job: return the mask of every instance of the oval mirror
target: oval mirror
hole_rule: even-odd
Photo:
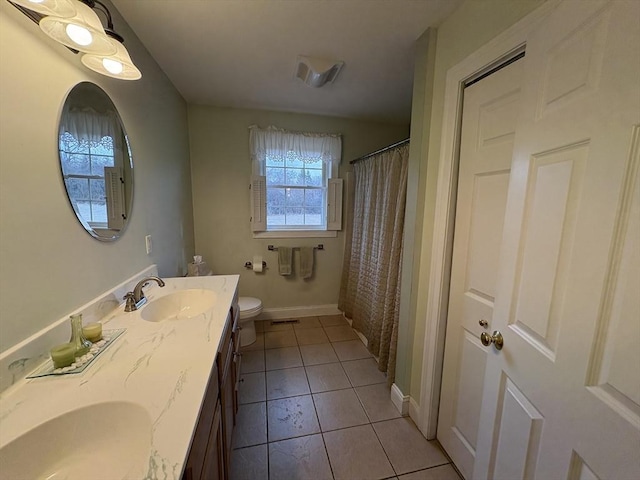
[[[78,219],[87,232],[95,238],[102,241],[114,241],[124,232],[131,210],[133,194],[133,162],[128,139],[125,129],[115,106],[107,94],[98,86],[89,82],[83,82],[76,85],[69,93],[64,104],[59,125],[59,157],[63,180],[70,203]]]

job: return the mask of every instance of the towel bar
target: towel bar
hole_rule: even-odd
[[[324,245],[322,244],[318,244],[318,245],[313,247],[314,250],[324,250]],[[276,247],[273,245],[268,245],[268,247],[267,247],[269,251],[278,251],[278,247]],[[295,250],[297,249],[300,249],[300,247],[290,247]]]

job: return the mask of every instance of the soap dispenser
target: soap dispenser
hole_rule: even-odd
[[[75,345],[75,357],[80,357],[88,353],[92,345],[84,336],[83,332],[82,317],[82,313],[76,314],[70,316],[72,332],[70,342]]]

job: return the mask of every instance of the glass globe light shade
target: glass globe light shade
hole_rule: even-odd
[[[47,16],[40,20],[40,27],[44,33],[60,43],[73,49],[86,53],[105,55],[109,55],[115,53],[116,49],[111,40],[106,34],[96,13],[90,7],[79,1],[74,2],[76,10],[76,14],[72,17]]]
[[[115,78],[127,80],[136,80],[142,77],[140,70],[134,65],[124,45],[113,39],[110,40],[116,49],[116,53],[110,55],[88,54],[83,55],[81,59],[82,63],[88,68],[98,73]]]

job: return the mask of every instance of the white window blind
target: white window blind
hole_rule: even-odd
[[[124,228],[124,222],[126,218],[125,210],[124,187],[123,173],[121,167],[104,167],[105,192],[106,196],[107,220],[107,225],[109,229],[120,230]]]
[[[250,187],[251,201],[251,219],[252,231],[264,231],[267,229],[266,210],[266,176],[253,176]]]
[[[332,230],[337,231],[342,229],[342,207],[343,185],[343,179],[339,178],[329,180],[327,196],[327,230]]]

